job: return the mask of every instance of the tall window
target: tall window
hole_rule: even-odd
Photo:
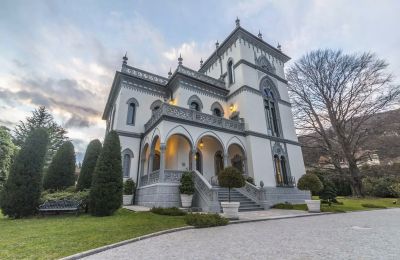
[[[129,103],[128,110],[128,116],[127,123],[133,125],[135,124],[135,118],[136,108],[136,104],[132,102],[133,103]]]
[[[221,151],[217,151],[215,154],[214,158],[215,168],[215,175],[218,175],[221,170],[223,170],[224,166],[224,162],[222,153]]]
[[[200,107],[198,103],[193,101],[192,103],[191,101],[190,108],[197,111],[200,111]]]
[[[289,181],[288,171],[287,170],[286,160],[285,156],[282,156],[274,155],[275,172],[276,178],[277,186],[289,186],[293,184]]]
[[[129,177],[131,157],[129,154],[125,154],[123,158],[123,177]]]
[[[196,170],[200,172],[201,174],[202,172],[202,161],[201,154],[198,150],[195,155],[196,166]]]
[[[273,92],[268,88],[264,88],[263,94],[264,98],[264,107],[266,116],[268,131],[272,136],[276,136],[279,137],[280,135],[279,130],[279,126],[275,98]]]
[[[227,69],[228,75],[229,84],[233,84],[234,82],[234,73],[233,62],[234,61],[230,60],[227,65]]]

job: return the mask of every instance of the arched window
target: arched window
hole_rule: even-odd
[[[160,153],[159,151],[155,151],[153,159],[153,171],[159,170],[160,168]]]
[[[261,90],[264,100],[264,107],[267,124],[268,133],[273,136],[279,137],[280,135],[280,124],[278,115],[278,111],[277,107],[276,98],[278,94],[271,80],[265,78],[261,83]]]
[[[215,108],[213,111],[213,115],[220,117],[222,117],[222,114],[220,109],[219,108]]]
[[[139,105],[136,99],[134,98],[132,98],[127,101],[128,107],[127,120],[127,124],[131,125],[135,125],[135,121],[136,113],[137,108]]]
[[[191,101],[190,108],[197,111],[200,111],[200,107],[198,103],[194,101],[192,103]]]
[[[234,82],[234,75],[233,60],[229,60],[227,64],[228,80],[229,84],[233,84]]]
[[[224,112],[223,108],[219,102],[214,102],[211,106],[211,111],[214,116],[222,117],[224,116]]]
[[[287,171],[286,164],[286,160],[284,156],[281,156],[281,167],[283,180],[283,184],[285,185],[289,185],[289,181]]]
[[[200,99],[197,95],[195,95],[191,96],[188,100],[188,103],[187,103],[190,109],[191,109],[201,112],[203,108],[203,105]]]
[[[276,154],[274,156],[275,174],[277,185],[278,186],[291,186],[294,184],[290,180],[287,167],[286,160],[285,156],[280,156]]]
[[[281,165],[280,160],[278,155],[274,155],[275,174],[277,185],[278,186],[282,186],[283,181],[282,176]]]
[[[125,154],[123,157],[123,177],[128,177],[130,176],[130,172],[131,156],[129,154]]]
[[[244,170],[243,163],[243,159],[241,155],[237,154],[235,154],[233,158],[231,160],[232,167],[236,168],[237,169],[243,174]]]
[[[155,101],[151,104],[150,108],[152,111],[152,113],[156,112],[157,110],[161,108],[162,102],[161,100],[157,100]]]

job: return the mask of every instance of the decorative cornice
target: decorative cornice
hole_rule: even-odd
[[[226,89],[224,81],[216,79],[198,72],[186,67],[179,65],[176,72],[191,77],[195,79],[206,83],[217,87],[222,89]]]
[[[118,130],[115,130],[118,135],[126,137],[137,138],[142,138],[143,136],[144,135],[140,133],[130,132]]]
[[[246,41],[260,49],[261,49],[270,54],[270,55],[284,63],[290,60],[290,57],[286,55],[278,49],[267,43],[263,40],[254,35],[243,28],[239,26],[232,31],[232,32],[219,46],[203,64],[203,65],[199,70],[199,72],[203,73],[218,59],[218,55],[222,55],[231,45],[239,39],[245,40]]]
[[[288,81],[273,73],[269,71],[246,60],[242,59],[235,63],[233,67],[235,68],[240,65],[243,64],[244,64],[252,68],[260,71],[282,82],[283,83],[287,84],[288,82]]]
[[[135,82],[135,80],[126,80],[122,79],[120,84],[122,88],[123,87],[131,89],[135,89],[137,91],[142,92],[155,96],[162,98],[166,96],[167,96],[167,90],[164,88],[159,87],[154,85],[142,84],[138,83],[140,82]]]
[[[232,98],[238,95],[243,92],[247,92],[260,96],[262,96],[262,93],[258,90],[251,87],[247,85],[243,85],[233,92],[226,97],[226,101],[228,101]],[[278,103],[291,107],[291,103],[287,101],[281,99],[277,99]]]
[[[224,91],[225,92],[220,91],[216,91],[212,89],[205,87],[207,86],[202,86],[198,84],[193,84],[187,81],[182,80],[178,80],[178,82],[173,89],[177,88],[179,86],[185,89],[193,91],[193,92],[216,98],[222,101],[225,101],[225,98],[228,92],[228,90]]]
[[[145,71],[134,67],[129,66],[124,64],[122,67],[121,72],[140,79],[148,81],[154,83],[164,86],[168,83],[168,79],[164,77],[148,72]]]

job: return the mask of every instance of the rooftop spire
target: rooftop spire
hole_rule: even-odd
[[[178,64],[181,65],[182,65],[183,58],[181,56],[181,52],[180,55],[178,59]]]
[[[258,38],[262,39],[262,35],[260,31],[259,29]]]
[[[168,78],[171,78],[172,74],[171,67],[168,73]]]
[[[201,57],[200,64],[200,69],[203,65],[203,61]]]
[[[280,51],[283,51],[281,50],[281,46],[278,41],[277,49]]]
[[[235,21],[236,25],[236,27],[240,27],[240,19],[237,17]]]
[[[218,39],[216,43],[215,42],[216,50],[219,46],[219,44]]]
[[[127,51],[123,57],[123,65],[127,65],[127,59],[128,61],[127,53]]]

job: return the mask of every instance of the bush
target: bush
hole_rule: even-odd
[[[336,201],[336,196],[337,196],[335,187],[333,183],[329,181],[325,180],[323,184],[323,188],[319,195],[320,199],[328,202],[329,206],[331,203]]]
[[[379,197],[398,197],[398,194],[396,188],[399,184],[398,179],[391,177],[379,177],[381,178],[373,177],[367,177],[363,179],[363,186],[365,194],[370,196]]]
[[[386,208],[385,206],[372,204],[366,203],[365,204],[361,204],[362,207],[367,208]]]
[[[228,167],[224,169],[218,174],[218,180],[220,187],[224,187],[229,189],[229,203],[230,201],[230,192],[231,188],[240,188],[244,186],[245,185],[245,181],[243,176],[240,171],[233,167]]]
[[[195,190],[194,181],[193,183],[192,174],[189,172],[184,172],[182,176],[180,181],[180,185],[179,189],[181,194],[185,194],[190,195],[194,194]]]
[[[222,217],[218,214],[202,214],[195,213],[191,214],[187,214],[185,217],[186,224],[193,226],[197,228],[201,228],[219,226],[227,225],[229,221],[227,218]]]
[[[255,185],[254,178],[253,178],[249,176],[246,178],[246,181],[254,185]]]
[[[395,183],[391,185],[390,185],[389,189],[391,193],[394,197],[399,198],[400,196],[400,183]]]
[[[92,176],[99,156],[101,152],[102,146],[101,142],[97,139],[91,141],[87,147],[83,161],[76,188],[78,190],[90,189],[92,181]]]
[[[150,212],[161,215],[176,216],[183,216],[187,214],[185,211],[181,210],[180,209],[176,207],[166,208],[157,207],[153,207]]]
[[[128,179],[124,182],[124,186],[123,189],[124,195],[132,195],[134,193],[135,187],[135,182],[130,178]]]
[[[39,204],[39,200],[41,191],[42,172],[48,144],[48,135],[46,129],[39,128],[31,132],[16,157],[11,167],[10,173],[2,191],[0,200],[2,213],[10,217],[17,218],[33,215],[36,211]]]
[[[115,131],[111,131],[107,135],[104,142],[103,148],[98,159],[93,176],[90,192],[90,210],[93,216],[106,216],[111,215],[122,205],[123,185],[121,157],[121,149],[118,135]]]
[[[323,185],[319,178],[314,174],[310,173],[306,173],[308,174],[303,175],[298,181],[297,187],[301,190],[310,190],[313,195],[314,195],[319,192],[323,189]]]
[[[89,195],[89,190],[78,191],[80,192],[71,191],[61,191],[50,193],[52,192],[46,191],[42,192],[41,196],[40,201],[41,204],[46,202],[47,201],[68,200],[73,200],[80,201],[81,203],[81,208],[86,210],[84,211],[88,213]]]
[[[75,184],[75,153],[73,144],[69,141],[63,143],[56,153],[51,162],[47,172],[43,181],[43,189],[62,190],[66,188]]]
[[[294,209],[294,206],[292,204],[288,203],[280,203],[273,205],[272,208],[279,209]]]

